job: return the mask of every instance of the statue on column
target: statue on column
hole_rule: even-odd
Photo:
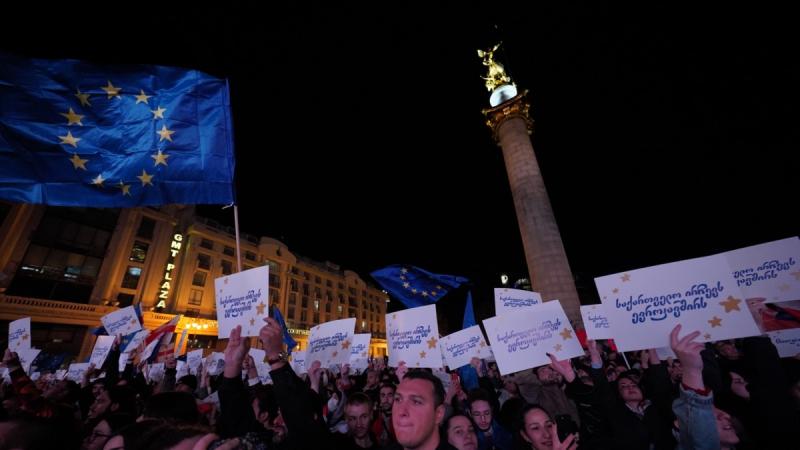
[[[488,76],[480,78],[485,79],[485,85],[490,92],[502,85],[511,83],[511,78],[506,73],[503,66],[501,64],[494,60],[494,52],[501,46],[502,42],[487,50],[477,50],[479,58],[482,58],[482,64],[488,67]]]

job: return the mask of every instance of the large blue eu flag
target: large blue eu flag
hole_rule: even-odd
[[[431,273],[420,268],[408,265],[391,265],[373,272],[370,275],[388,292],[409,308],[433,304],[453,288],[457,288],[469,280],[463,277]]]
[[[177,203],[190,204],[226,204],[234,201],[233,177],[234,171],[233,142],[228,83],[198,71],[159,66],[101,66],[74,60],[53,61],[21,58],[0,53],[0,198],[16,202],[71,206],[120,207]]]

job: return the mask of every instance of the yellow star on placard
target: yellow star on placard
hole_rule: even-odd
[[[614,288],[612,291],[613,294],[617,294],[619,291],[619,289],[618,288]]]
[[[75,113],[73,109],[70,107],[67,113],[59,113],[63,116],[68,119],[68,126],[75,124],[82,126],[81,119],[86,116]]]
[[[145,95],[144,91],[140,89],[140,94],[135,96],[136,100],[136,104],[142,103],[148,104],[148,99],[152,96]]]
[[[350,341],[348,340],[346,340],[342,342],[341,346],[343,350],[347,350],[350,346]]]
[[[257,314],[262,315],[266,306],[262,301],[261,303],[256,306]]]
[[[152,186],[153,185],[152,181],[153,175],[147,174],[146,169],[145,171],[143,168],[142,175],[136,177],[141,181],[143,187],[148,184]]]
[[[560,352],[562,349],[562,348],[561,344],[556,344],[554,347],[554,348],[556,352]]]
[[[424,358],[426,357],[426,353],[425,351],[421,351],[420,354],[420,358]]]
[[[151,156],[155,161],[155,166],[158,166],[159,164],[168,165],[167,163],[167,159],[170,155],[165,154],[159,149],[157,154]]]
[[[367,357],[367,352],[365,351],[363,352],[362,352],[361,356],[363,357]]]
[[[800,280],[800,271],[796,271],[791,273],[790,274],[795,277],[796,280]]]
[[[333,358],[334,356],[334,358],[338,355],[338,351],[334,351],[332,355]]]
[[[130,185],[125,184],[121,180],[118,186],[121,190],[123,195],[131,196],[130,195]]]
[[[107,87],[101,87],[101,89],[105,91],[108,95],[108,99],[111,99],[113,97],[121,98],[119,94],[121,90],[121,88],[116,87],[112,85],[112,84],[109,79]]]
[[[94,185],[101,186],[102,188],[103,183],[105,180],[102,176],[102,174],[98,174],[98,176],[92,180],[92,184]]]
[[[715,316],[710,320],[708,320],[708,323],[713,327],[711,328],[717,327],[721,327],[721,323],[722,319]]]
[[[480,340],[479,344],[481,348],[485,347],[486,345],[486,343],[482,340]]]
[[[724,301],[718,303],[725,308],[725,312],[728,313],[734,310],[741,311],[739,307],[739,303],[741,303],[741,300],[733,297],[734,296],[730,296]]]
[[[80,168],[80,169],[87,170],[85,166],[85,164],[89,160],[80,158],[80,157],[77,153],[73,153],[73,155],[70,159],[73,165],[76,170]]]
[[[568,328],[564,328],[560,334],[564,340],[571,339],[572,337],[571,332],[573,331]]]
[[[175,133],[174,131],[167,129],[166,125],[162,125],[162,129],[157,132],[157,133],[160,137],[160,138],[159,142],[164,140],[165,139],[171,142],[172,142],[172,139],[171,135]]]
[[[74,94],[79,100],[81,104],[81,106],[91,106],[90,102],[89,101],[90,94],[82,93],[78,88],[76,94]]]
[[[23,341],[28,340],[29,336],[28,334],[24,334],[22,337],[22,339]]]
[[[137,322],[136,319],[131,319],[130,324],[135,326]]]
[[[630,280],[630,276],[629,274],[625,274],[621,276],[621,278],[622,282],[626,282]]]
[[[704,336],[704,337],[706,340],[710,340],[711,339],[711,335],[708,333],[707,332]]]
[[[253,326],[254,326],[255,320],[256,319],[251,318],[250,321],[250,325]]]
[[[392,319],[395,320],[396,320],[396,316],[397,318],[396,314],[392,314]]]
[[[64,144],[71,145],[74,147],[77,147],[77,143],[82,139],[72,136],[70,131],[69,130],[66,136],[58,136],[61,140],[60,144]]]
[[[436,348],[437,342],[438,342],[436,338],[432,337],[427,341],[428,347],[428,348],[432,349]]]
[[[163,113],[167,110],[166,109],[161,107],[162,106],[158,106],[156,110],[151,110],[151,112],[154,115],[153,120],[158,119],[164,119]]]

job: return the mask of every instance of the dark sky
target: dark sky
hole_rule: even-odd
[[[245,2],[188,3],[184,8],[137,2],[126,5],[34,10],[9,13],[0,33],[0,49],[32,57],[77,58],[103,63],[141,63],[191,67],[230,79],[234,109],[240,223],[244,232],[280,238],[298,253],[366,273],[384,265],[402,262],[474,279],[486,300],[501,271],[520,276],[525,273],[523,252],[502,156],[480,112],[489,102],[476,49],[504,40],[502,59],[518,87],[529,90],[536,129],[532,139],[572,267],[591,298],[594,276],[713,253],[798,234],[798,87],[797,32],[790,13],[756,5],[684,8],[673,4],[631,7],[608,2],[554,2],[522,8],[509,1],[474,8],[461,5],[373,6],[244,6]],[[230,211],[203,206],[201,213],[232,223]]]

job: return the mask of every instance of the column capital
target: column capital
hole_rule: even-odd
[[[530,104],[526,97],[528,91],[524,90],[522,93],[493,108],[482,109],[482,113],[486,116],[486,125],[492,129],[494,139],[499,143],[499,137],[498,133],[501,125],[507,120],[518,117],[526,123],[528,134],[532,134],[534,122],[531,118],[529,112]]]

